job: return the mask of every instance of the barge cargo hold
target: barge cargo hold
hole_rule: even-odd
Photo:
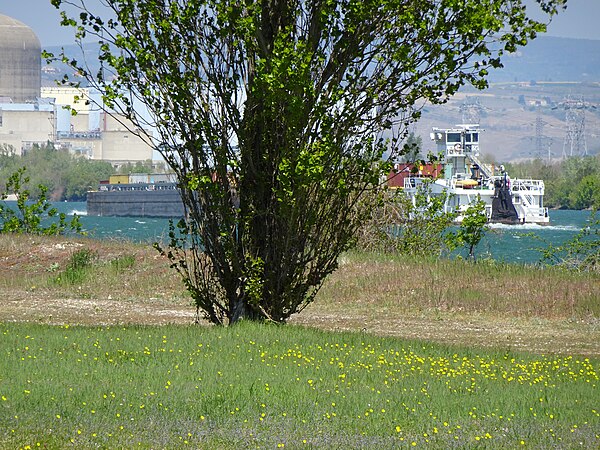
[[[184,208],[177,185],[173,183],[137,183],[133,184],[101,184],[98,190],[87,192],[87,215],[92,216],[147,217],[178,218],[185,216]]]

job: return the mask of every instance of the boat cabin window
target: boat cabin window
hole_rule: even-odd
[[[478,142],[478,133],[470,133],[465,135],[465,142],[474,142],[474,143]]]
[[[446,139],[447,143],[460,143],[461,141],[461,133],[447,133],[447,137]]]

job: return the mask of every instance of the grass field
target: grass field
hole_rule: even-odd
[[[1,334],[0,448],[220,448],[524,448],[598,448],[600,444],[599,364],[597,360],[555,355],[542,356],[428,344],[356,333],[335,333],[293,326],[245,324],[231,328],[170,326],[90,327],[2,324]]]
[[[228,328],[191,325],[195,311],[168,263],[147,247],[126,243],[0,235],[0,448],[332,448],[553,448],[600,448],[600,280],[599,276],[495,264],[401,259],[384,255],[347,254],[340,260],[340,269],[327,281],[314,304],[284,326],[249,324]]]

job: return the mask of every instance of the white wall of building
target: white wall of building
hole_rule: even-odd
[[[0,129],[0,144],[6,144],[13,147],[17,155],[21,155],[23,151],[29,148],[34,144],[43,145],[50,141],[54,141],[55,137],[56,123],[56,116],[52,105],[24,104],[2,104],[0,107],[1,112]]]

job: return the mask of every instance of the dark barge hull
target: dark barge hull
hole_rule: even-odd
[[[178,189],[168,189],[158,190],[123,190],[91,191],[87,193],[87,212],[88,216],[144,217],[180,218],[184,216],[184,208]]]

